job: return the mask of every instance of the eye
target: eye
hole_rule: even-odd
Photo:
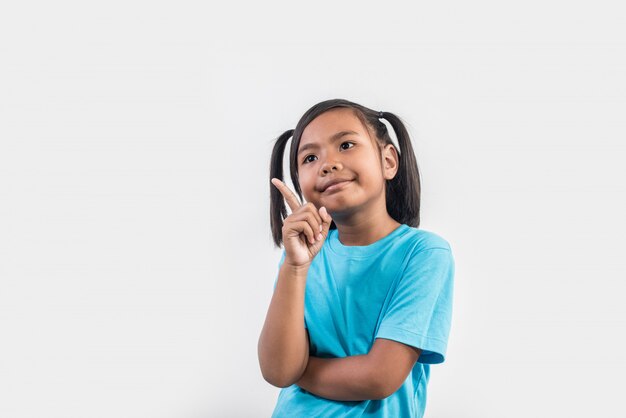
[[[306,164],[311,163],[315,160],[310,159],[312,158],[317,158],[314,154],[309,154],[302,160],[302,164]],[[341,149],[345,150],[354,147],[354,142],[348,141],[341,143]],[[344,145],[349,145],[348,147],[344,147]]]
[[[307,159],[310,157],[314,157],[315,156],[311,154],[309,155],[308,155],[304,158],[303,163],[304,164],[306,164],[311,161]]]

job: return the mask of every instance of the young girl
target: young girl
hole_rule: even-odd
[[[392,113],[375,111],[346,100],[336,99],[322,102],[307,110],[294,130],[288,130],[277,139],[271,158],[271,227],[275,244],[284,246],[272,297],[258,345],[259,362],[264,379],[281,389],[272,417],[300,418],[305,417],[423,417],[431,365],[444,362],[451,325],[454,263],[449,243],[437,234],[419,229],[420,187],[419,172],[408,132],[399,118]],[[283,154],[287,140],[293,136],[289,159],[291,178],[298,196],[282,182]],[[387,120],[395,131],[400,150],[396,149],[381,118]],[[285,200],[292,210],[288,217]]]

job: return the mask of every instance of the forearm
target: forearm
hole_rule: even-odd
[[[381,398],[374,379],[370,359],[367,355],[357,355],[340,358],[321,358],[313,356],[309,357],[308,363],[303,375],[296,383],[301,388],[323,398],[342,401],[361,401]]]
[[[284,387],[291,385],[302,375],[309,358],[309,349],[308,340],[304,326],[304,299],[308,267],[298,268],[283,264],[280,269],[277,282],[258,343],[258,356],[261,369],[264,379],[275,386]]]

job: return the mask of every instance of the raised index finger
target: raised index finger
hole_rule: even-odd
[[[280,180],[276,178],[272,178],[271,181],[278,189],[284,197],[293,212],[297,209],[302,206],[302,205],[296,195]]]

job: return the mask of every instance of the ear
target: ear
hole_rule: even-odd
[[[382,159],[383,175],[386,180],[390,180],[394,178],[397,173],[398,169],[399,160],[397,152],[395,146],[391,144],[388,144],[383,147],[381,155]]]

